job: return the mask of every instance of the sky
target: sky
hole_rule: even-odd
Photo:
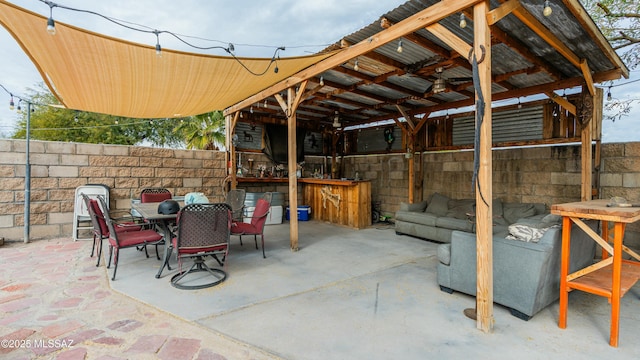
[[[85,0],[61,0],[53,2],[69,7],[92,11],[109,17],[159,30],[166,30],[180,35],[200,46],[208,46],[234,44],[236,56],[261,57],[270,58],[277,47],[282,46],[286,48],[281,57],[297,56],[314,53],[371,23],[378,20],[380,16],[402,4],[404,0],[270,0],[243,0],[239,1],[219,0],[113,0],[107,1]],[[0,83],[13,93],[23,97],[43,79],[32,63],[8,32],[0,25]],[[156,41],[155,35],[134,31],[114,24],[97,16],[54,7],[53,16],[56,22],[62,22],[114,37],[154,46]],[[617,142],[640,141],[640,102],[637,102],[628,116],[614,122],[605,120],[603,124],[603,142]],[[611,89],[612,97],[620,99],[631,98],[640,100],[640,82],[617,86],[640,78],[640,69],[631,73],[631,78],[615,82]],[[0,138],[9,136],[19,117],[18,113],[9,110],[9,95],[0,91]],[[189,47],[170,37],[161,35],[160,40],[163,49],[171,49],[215,55],[226,55],[222,50],[202,51]],[[38,0],[8,0],[12,3],[48,17],[49,6]],[[6,97],[6,106],[2,106],[3,97]],[[609,84],[605,84],[605,96]],[[43,32],[47,26],[43,22]]]

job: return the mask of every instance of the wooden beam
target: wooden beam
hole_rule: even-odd
[[[492,60],[490,30],[487,20],[487,13],[489,9],[489,2],[483,2],[475,5],[473,9],[474,17],[474,56],[483,59],[478,65],[480,94],[476,94],[476,100],[482,95],[484,103],[483,122],[478,129],[480,137],[479,149],[476,149],[477,159],[479,165],[475,187],[476,191],[477,278],[477,294],[476,298],[477,320],[477,328],[485,332],[491,332],[494,324],[493,311],[493,250],[492,201],[493,197],[492,186],[492,115],[491,64]],[[480,105],[476,105],[476,113],[480,111]]]
[[[608,40],[604,36],[599,28],[595,24],[591,17],[586,11],[580,0],[562,0],[569,10],[576,18],[581,23],[582,27],[596,43],[601,50],[605,53],[612,63],[616,64],[624,77],[629,79],[629,70],[612,47]]]
[[[570,113],[574,115],[574,116],[577,115],[577,111],[576,106],[563,97],[559,96],[555,93],[555,92],[552,91],[544,93],[553,101],[560,105],[564,108]]]
[[[454,50],[462,57],[468,60],[468,55],[470,51],[471,46],[461,39],[455,34],[439,23],[436,23],[426,27],[426,29],[441,40],[448,45]]]
[[[580,63],[580,67],[582,71],[586,84],[587,87],[591,96],[595,96],[595,87],[590,69],[586,59],[582,59]]]
[[[513,10],[513,14],[545,41],[575,66],[580,69],[581,59],[576,55],[559,39],[552,33],[523,7],[518,7]]]
[[[397,108],[399,112],[400,112],[407,122],[407,123],[413,132],[414,128],[415,130],[415,126],[413,122],[413,116],[407,113],[406,112],[402,106],[398,105],[396,105]]]
[[[487,21],[489,25],[493,25],[506,16],[512,13],[514,9],[520,7],[521,5],[519,0],[509,0],[493,10],[488,12],[487,17]]]
[[[225,109],[224,113],[228,114],[242,109],[299,83],[304,80],[317,76],[323,72],[340,65],[358,56],[363,55],[383,45],[415,31],[435,23],[450,15],[459,12],[483,0],[442,0],[427,8],[386,29],[307,68],[245,99]]]

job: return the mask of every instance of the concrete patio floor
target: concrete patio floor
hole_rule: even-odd
[[[172,257],[172,271],[165,271],[161,279],[153,278],[160,262],[129,251],[122,257],[117,279],[110,284],[114,290],[278,357],[289,359],[387,359],[464,358],[511,359],[515,356],[525,359],[562,358],[640,358],[640,347],[635,332],[640,325],[640,285],[636,285],[622,300],[619,349],[608,346],[610,307],[604,298],[576,291],[570,294],[567,330],[557,328],[558,302],[554,303],[526,322],[512,316],[507,309],[498,305],[494,307],[495,328],[488,335],[476,329],[475,322],[466,318],[461,312],[475,304],[475,298],[460,293],[448,294],[440,291],[436,281],[436,243],[396,234],[392,226],[384,224],[358,231],[314,221],[299,222],[299,252],[289,250],[289,224],[266,226],[266,260],[255,248],[252,237],[244,237],[244,247],[234,236],[226,268],[228,279],[219,286],[203,290],[189,291],[175,289],[169,282],[178,265]]]
[[[576,291],[569,295],[568,329],[557,328],[558,302],[554,303],[526,322],[511,316],[508,310],[498,305],[494,306],[495,330],[488,335],[476,329],[475,322],[464,317],[462,310],[474,306],[474,298],[460,293],[448,294],[440,291],[436,281],[437,244],[406,236],[397,236],[391,226],[382,225],[358,231],[314,221],[300,222],[300,251],[289,251],[289,224],[266,226],[266,259],[255,249],[252,238],[245,237],[242,247],[235,236],[225,269],[229,275],[225,282],[215,287],[196,291],[178,290],[169,283],[178,263],[172,258],[172,271],[165,270],[160,280],[154,277],[161,262],[133,249],[122,250],[116,281],[110,281],[111,270],[95,266],[95,258],[89,258],[91,241],[73,242],[69,239],[44,240],[0,247],[0,338],[75,340],[72,347],[0,348],[0,359],[275,359],[498,359],[599,358],[640,359],[640,347],[635,332],[640,324],[640,285],[636,285],[622,300],[619,348],[608,346],[610,309],[606,299]]]

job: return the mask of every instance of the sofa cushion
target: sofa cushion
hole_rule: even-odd
[[[437,257],[440,263],[444,264],[445,265],[450,265],[451,257],[451,244],[442,244],[437,247]]]
[[[396,214],[396,221],[403,221],[418,224],[430,226],[436,226],[436,219],[438,218],[436,215],[425,212],[400,211],[399,211]]]
[[[400,210],[402,211],[423,212],[424,212],[427,206],[427,202],[426,200],[421,202],[411,204],[403,202],[400,203]]]
[[[444,228],[452,230],[459,230],[471,233],[475,232],[475,223],[469,220],[458,219],[449,217],[438,217],[436,220],[436,226],[440,228]]]
[[[503,218],[510,224],[516,223],[519,219],[528,217],[532,216],[536,214],[536,210],[534,204],[528,203],[504,203],[503,206]]]
[[[448,206],[449,198],[445,196],[435,192],[432,196],[426,209],[426,212],[434,214],[438,216],[445,216],[449,208]]]
[[[475,212],[475,200],[471,199],[462,199],[458,200],[450,199],[448,205],[448,210],[445,216],[460,219],[466,220],[473,217]]]

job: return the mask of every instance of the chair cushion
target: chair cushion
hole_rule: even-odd
[[[152,230],[146,229],[148,230],[133,231],[123,232],[117,234],[119,245],[121,247],[125,247],[134,246],[146,243],[155,242],[160,241],[163,237],[158,233]],[[109,237],[109,241],[112,246],[116,246],[118,245],[112,237]]]
[[[124,223],[120,223],[115,225],[115,229],[117,233],[132,231],[139,231],[143,228],[139,225],[138,225],[134,222],[126,222]]]
[[[234,222],[231,228],[231,234],[237,235],[244,234],[252,235],[254,234],[258,235],[260,233],[257,228],[253,224],[241,222]]]
[[[184,247],[178,248],[177,243],[177,237],[172,238],[172,244],[175,250],[177,248],[178,255],[183,254],[191,254],[206,253],[224,250],[227,248],[227,244],[219,244],[214,246],[200,247]]]
[[[142,203],[155,202],[161,202],[165,200],[171,199],[172,197],[171,193],[142,193],[141,196],[141,201]]]

